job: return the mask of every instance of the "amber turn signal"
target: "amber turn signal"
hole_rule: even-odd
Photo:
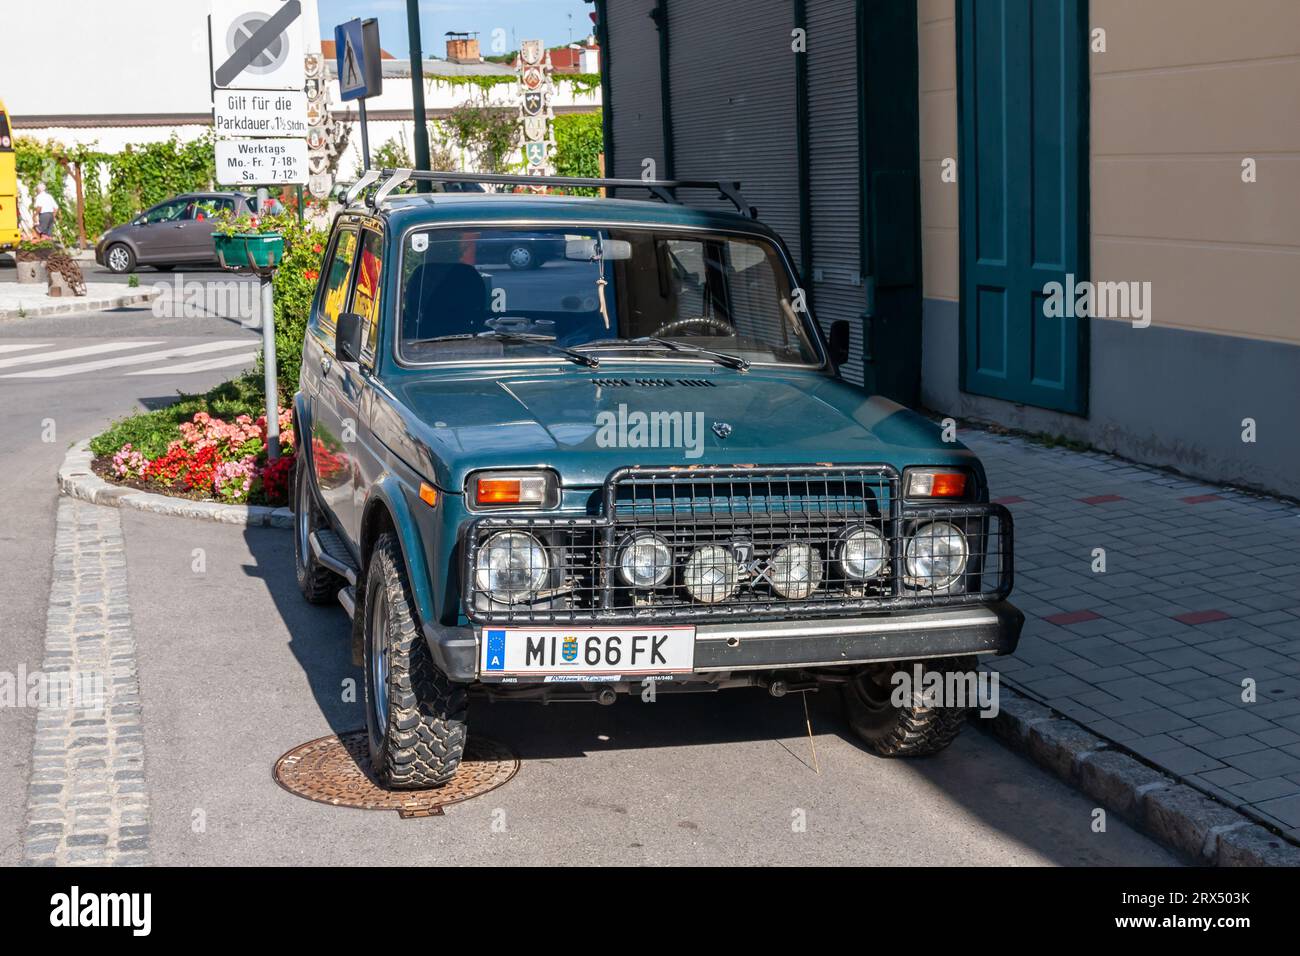
[[[432,507],[437,505],[438,499],[438,492],[434,487],[426,483],[421,483],[419,493],[420,499],[428,505]]]
[[[910,470],[908,474],[905,496],[909,498],[961,498],[965,496],[968,476],[963,471]]]

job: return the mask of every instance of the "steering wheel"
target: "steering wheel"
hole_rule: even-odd
[[[661,337],[694,325],[701,326],[722,336],[730,336],[734,334],[734,329],[730,323],[715,317],[703,315],[678,319],[665,324],[654,331],[651,337]]]

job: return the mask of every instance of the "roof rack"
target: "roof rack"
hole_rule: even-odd
[[[757,210],[748,204],[740,192],[740,183],[735,181],[691,180],[658,180],[520,175],[427,171],[399,168],[395,169],[368,169],[346,194],[345,203],[349,205],[376,183],[383,182],[364,202],[372,209],[377,208],[396,188],[411,180],[446,183],[603,188],[608,190],[623,189],[643,189],[662,201],[675,204],[680,202],[674,194],[675,189],[704,189],[716,191],[720,197],[732,203],[740,214],[748,218],[757,218]]]

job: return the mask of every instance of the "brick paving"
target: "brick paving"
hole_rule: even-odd
[[[144,775],[143,733],[134,644],[128,601],[125,554],[118,510],[64,497],[59,502],[52,583],[42,670],[45,686],[67,688],[67,694],[47,696],[37,713],[23,855],[28,865],[127,865],[148,863],[149,833],[148,804]]]
[[[994,663],[1008,683],[1197,788],[1300,841],[1300,507],[1288,502],[1258,497],[1126,462],[1105,454],[1044,447],[1018,438],[967,429],[959,437],[984,460],[993,494],[1009,504],[1014,520],[1016,557],[1014,602],[1026,612],[1027,622],[1018,654]],[[1243,702],[1243,681],[1254,680],[1255,702]],[[1094,571],[1097,548],[1104,549],[1105,572]]]

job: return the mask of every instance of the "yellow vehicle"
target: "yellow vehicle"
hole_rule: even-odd
[[[16,247],[20,238],[16,163],[16,159],[9,120],[3,101],[0,101],[0,251]]]

